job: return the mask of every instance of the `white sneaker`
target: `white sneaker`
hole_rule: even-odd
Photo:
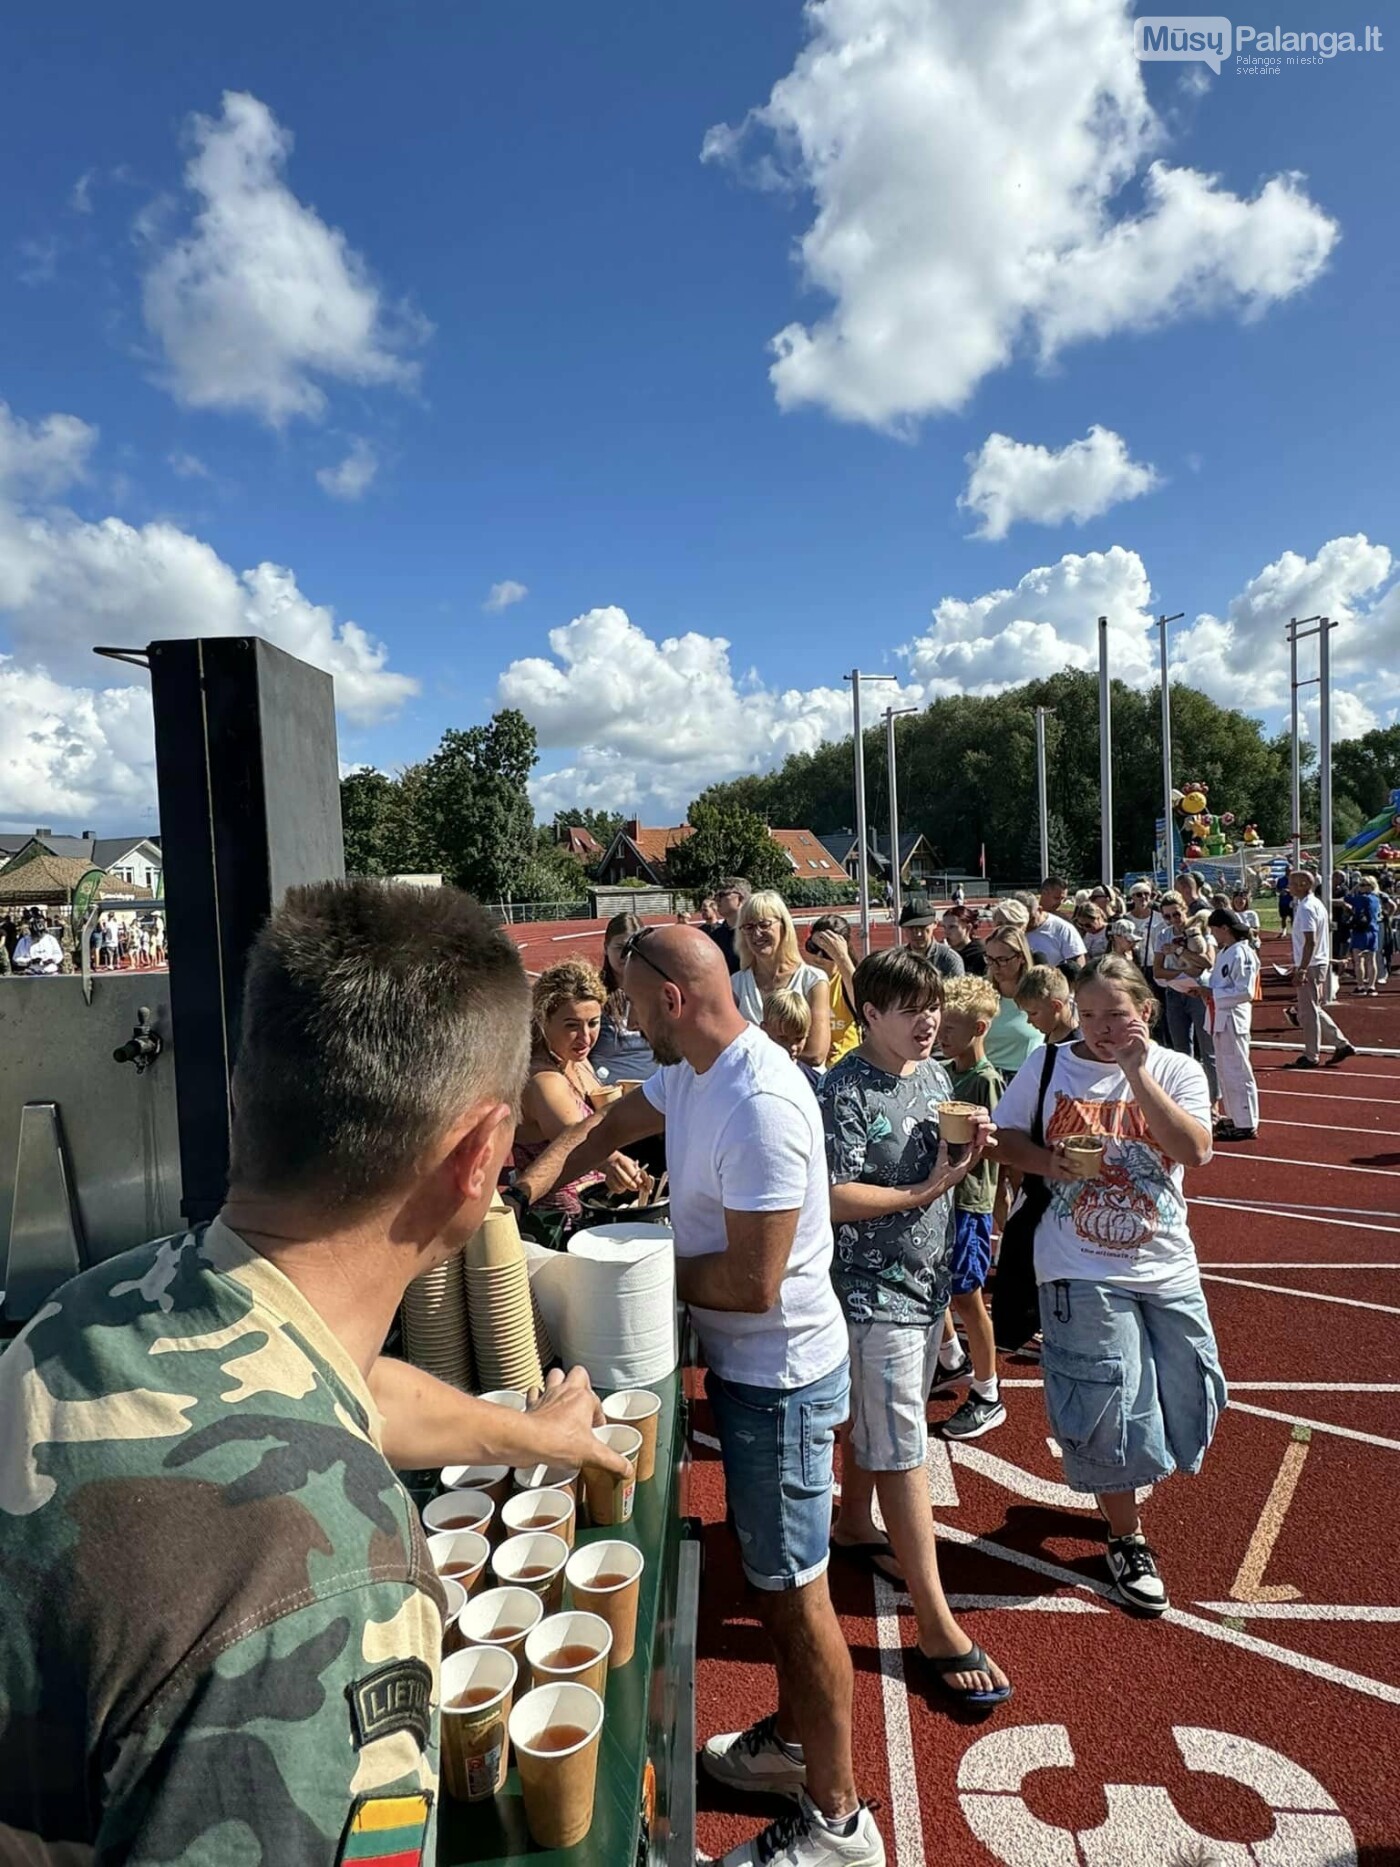
[[[746,1793],[764,1793],[797,1798],[806,1782],[805,1761],[793,1758],[778,1739],[776,1714],[770,1714],[745,1730],[712,1737],[703,1747],[699,1758],[708,1776],[725,1786]]]
[[[842,1835],[829,1830],[821,1821],[813,1804],[803,1791],[797,1809],[725,1855],[718,1867],[885,1867],[886,1856],[882,1838],[868,1808],[862,1803],[851,1835]]]
[[[1170,1604],[1157,1564],[1155,1555],[1140,1531],[1121,1537],[1109,1537],[1107,1563],[1117,1597],[1127,1606],[1142,1614],[1155,1617],[1165,1613]]]

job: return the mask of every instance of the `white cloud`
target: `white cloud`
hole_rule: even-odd
[[[983,378],[1028,345],[1048,360],[1067,344],[1219,309],[1250,317],[1308,285],[1325,265],[1339,229],[1307,196],[1299,176],[1275,176],[1250,200],[1234,195],[1216,178],[1160,160],[1167,133],[1147,100],[1126,1],[987,0],[807,0],[809,39],[791,70],[739,127],[711,130],[702,157],[745,166],[751,146],[761,151],[760,184],[771,186],[777,169],[814,199],[815,217],[798,245],[805,285],[832,301],[829,313],[814,324],[791,323],[774,338],[771,377],[780,407],[815,404],[844,419],[899,431],[919,418],[962,407]],[[1126,205],[1123,192],[1141,175],[1142,206]]]
[[[549,634],[550,655],[511,662],[498,684],[497,704],[519,707],[536,727],[542,750],[560,761],[531,785],[540,812],[573,805],[635,809],[666,822],[711,782],[775,768],[789,755],[850,734],[850,691],[840,687],[781,690],[734,671],[726,638],[698,633],[657,640],[616,607],[594,609]],[[1097,668],[1099,615],[1108,615],[1113,678],[1147,690],[1159,679],[1153,594],[1146,566],[1136,552],[1116,545],[1105,552],[1071,554],[1027,572],[1014,587],[939,601],[928,629],[894,652],[903,671],[900,685],[872,690],[871,713],[887,704],[921,704],[960,693],[987,694],[1065,670]],[[1219,618],[1204,614],[1172,639],[1172,678],[1201,687],[1221,704],[1277,718],[1287,699],[1287,652],[1281,629],[1289,616],[1325,611],[1342,621],[1334,636],[1334,736],[1339,739],[1396,716],[1400,698],[1400,588],[1389,551],[1360,537],[1329,540],[1312,560],[1290,552],[1252,577]],[[878,667],[878,638],[861,655]]]
[[[850,729],[850,698],[843,688],[778,691],[752,679],[735,678],[725,638],[691,633],[657,642],[647,635],[617,606],[591,610],[548,635],[553,658],[534,657],[513,661],[499,679],[498,704],[520,708],[536,727],[543,750],[568,749],[573,754],[565,769],[542,776],[531,787],[541,811],[610,797],[617,803],[680,810],[706,783],[752,771],[766,770],[791,752],[808,751]]]
[[[344,501],[358,501],[368,489],[377,474],[378,460],[373,449],[365,439],[357,437],[343,460],[333,468],[322,468],[315,473],[318,484],[331,496]]]
[[[323,381],[410,386],[418,369],[401,353],[427,334],[425,321],[389,311],[366,263],[345,237],[293,194],[282,178],[293,140],[262,102],[247,93],[226,92],[220,119],[194,116],[189,127],[194,150],[185,172],[186,187],[198,200],[189,229],[167,242],[162,215],[145,222],[155,250],[144,280],[144,318],[164,351],[169,385],[179,401],[195,407],[250,410],[273,426],[324,412]]]
[[[168,455],[168,464],[175,475],[183,479],[207,479],[211,477],[209,469],[199,458],[187,452],[177,450]]]
[[[70,192],[69,205],[72,210],[80,214],[89,215],[93,212],[92,186],[96,176],[95,170],[89,169],[80,176]]]
[[[38,822],[68,813],[106,820],[154,802],[149,696],[144,675],[92,659],[93,645],[144,646],[149,640],[196,635],[256,634],[333,674],[338,709],[349,721],[370,722],[392,711],[417,691],[417,682],[388,668],[388,650],[358,625],[307,599],[291,570],[267,561],[238,573],[205,542],[165,521],[134,527],[115,517],[91,522],[62,507],[39,503],[81,475],[97,432],[69,415],[26,424],[0,405],[0,614],[9,652],[0,656],[0,815]]]
[[[0,401],[0,496],[18,491],[39,496],[53,495],[86,476],[88,458],[98,438],[98,430],[74,416],[56,413],[32,424],[13,414],[8,405]]]
[[[482,608],[488,612],[497,613],[525,599],[528,594],[528,587],[523,583],[509,579],[492,584]]]
[[[1095,423],[1084,438],[1055,451],[1041,445],[1021,442],[995,431],[978,452],[967,457],[971,472],[959,505],[977,515],[982,522],[972,536],[993,540],[1003,539],[1012,525],[1022,520],[1051,525],[1071,519],[1080,524],[1158,487],[1161,478],[1153,466],[1133,461],[1121,436]]]

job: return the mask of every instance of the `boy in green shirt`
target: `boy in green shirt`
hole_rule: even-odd
[[[985,1156],[955,1188],[955,1235],[951,1261],[951,1309],[948,1325],[951,1334],[952,1312],[963,1324],[968,1345],[971,1377],[967,1398],[941,1428],[945,1439],[973,1440],[1005,1422],[1006,1410],[999,1393],[994,1335],[983,1292],[991,1264],[991,1237],[998,1169],[995,1160]],[[1004,1088],[1003,1077],[985,1055],[984,1037],[998,1009],[999,995],[988,980],[971,975],[945,982],[941,1043],[957,1099],[995,1110]],[[946,1340],[935,1392],[966,1372],[967,1366],[948,1368],[946,1354],[951,1345]],[[951,1347],[961,1360],[954,1335]]]

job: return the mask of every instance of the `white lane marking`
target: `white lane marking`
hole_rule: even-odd
[[[1400,1137],[1400,1130],[1392,1130],[1381,1128],[1359,1127],[1352,1130],[1353,1135],[1364,1136]],[[1317,1122],[1295,1122],[1276,1117],[1270,1117],[1269,1127],[1286,1126],[1305,1128],[1317,1132]]]
[[[956,1611],[1005,1610],[1076,1614],[1105,1614],[1109,1609],[1077,1596],[972,1594],[952,1593],[946,1597],[950,1606]]]
[[[1261,1407],[1254,1404],[1236,1401],[1232,1404],[1234,1411],[1293,1425],[1306,1426],[1316,1432],[1349,1439],[1387,1449],[1400,1451],[1400,1440],[1389,1438],[1302,1416]]]
[[[1364,1103],[1373,1108],[1377,1105],[1375,1095],[1359,1096],[1349,1096],[1345,1094],[1319,1094],[1315,1092],[1275,1087],[1266,1078],[1257,1082],[1260,1093],[1312,1101]]]
[[[1266,1381],[1242,1381],[1229,1379],[1228,1386],[1231,1394],[1248,1391],[1347,1394],[1400,1394],[1400,1383],[1343,1383],[1284,1380]],[[1042,1378],[1003,1378],[999,1383],[1003,1389],[1040,1389],[1043,1385]]]
[[[1200,1610],[1247,1619],[1336,1622],[1359,1622],[1379,1624],[1400,1623],[1400,1606],[1386,1606],[1312,1603],[1297,1601],[1245,1603],[1229,1601],[1202,1601],[1195,1604]]]
[[[954,1442],[949,1446],[953,1460],[1016,1495],[1044,1506],[1079,1511],[1084,1507],[1084,1494],[1074,1492],[1061,1483],[1043,1479],[976,1446]]]
[[[1197,1196],[1191,1200],[1192,1205],[1242,1212],[1258,1217],[1375,1232],[1390,1235],[1400,1235],[1400,1226],[1367,1224],[1362,1219],[1338,1218],[1318,1216],[1323,1209],[1293,1211],[1264,1207],[1252,1202]],[[1381,1213],[1382,1217],[1400,1216]]]
[[[877,1575],[874,1579],[874,1603],[889,1779],[895,1867],[925,1867],[922,1817],[910,1723],[908,1699],[898,1616],[899,1595],[891,1584]]]
[[[1202,1273],[1202,1280],[1222,1285],[1290,1296],[1304,1300],[1311,1300],[1391,1314],[1400,1316],[1400,1307],[1373,1303],[1357,1299],[1269,1284],[1247,1279],[1223,1276],[1218,1273]]]
[[[1299,1160],[1288,1157],[1265,1156],[1252,1153],[1248,1155],[1226,1156],[1217,1153],[1212,1157],[1216,1165],[1227,1159],[1232,1163],[1265,1164],[1279,1164],[1293,1168],[1314,1170],[1329,1173],[1339,1171],[1376,1177],[1400,1177],[1400,1169],[1364,1166],[1315,1160]]]
[[[1170,1608],[1164,1618],[1167,1622],[1324,1680],[1395,1705],[1400,1705],[1400,1688],[1236,1630],[1178,1608]],[[1060,1566],[940,1522],[935,1524],[936,1535],[1002,1561],[1032,1570],[1062,1584],[1105,1598],[1111,1598],[1110,1585],[1084,1577]]]
[[[1229,1270],[1352,1271],[1400,1271],[1400,1262],[1286,1261],[1213,1261],[1200,1261],[1199,1269],[1216,1271]]]
[[[949,1444],[940,1437],[930,1434],[926,1464],[929,1500],[933,1506],[958,1507],[960,1501],[949,1455]]]

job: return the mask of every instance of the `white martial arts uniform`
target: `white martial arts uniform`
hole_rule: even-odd
[[[1228,1120],[1241,1129],[1257,1129],[1259,1118],[1259,1098],[1250,1058],[1253,995],[1260,968],[1258,957],[1250,942],[1240,941],[1220,949],[1205,984],[1211,992],[1213,1008],[1213,1032],[1220,1089]]]

